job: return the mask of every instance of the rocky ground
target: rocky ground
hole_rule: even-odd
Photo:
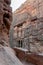
[[[0,65],[23,65],[16,56],[14,51],[9,47],[5,47],[1,46],[0,49]]]

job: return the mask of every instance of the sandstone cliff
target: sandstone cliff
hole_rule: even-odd
[[[0,65],[23,65],[16,56],[14,51],[9,47],[6,46],[9,46],[9,33],[10,27],[12,20],[12,8],[10,7],[11,1],[12,0],[0,0]]]
[[[11,0],[0,0],[0,45],[2,43],[4,45],[3,43],[8,43],[9,37],[8,38],[9,34],[9,31],[12,20],[12,10],[11,6],[10,8]]]
[[[27,28],[24,32],[25,37],[28,37],[28,44],[27,41],[26,42],[27,44],[26,45],[31,44],[30,45],[31,47],[31,51],[34,52],[43,52],[43,1],[41,0],[27,0],[24,4],[13,13],[14,17],[14,23],[13,21],[15,27],[16,25],[17,27],[19,23],[20,24],[25,21],[26,22],[27,21],[31,23],[24,27],[28,27],[28,31]],[[23,43],[25,44],[25,39],[24,37],[24,42]],[[30,17],[28,17],[29,15]],[[24,14],[24,15],[23,16],[23,14]],[[32,16],[30,16],[30,15],[31,15]],[[15,18],[16,18],[16,19],[15,20]],[[16,24],[15,25],[15,23],[16,23]],[[22,28],[22,30],[23,30],[23,29]],[[17,24],[17,23],[18,23],[18,24]]]

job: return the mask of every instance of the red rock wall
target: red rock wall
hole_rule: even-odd
[[[11,23],[12,19],[12,8],[10,7],[11,1],[12,0],[0,0],[0,42],[3,42],[1,41],[9,43],[8,42],[8,38],[9,40],[8,36]]]

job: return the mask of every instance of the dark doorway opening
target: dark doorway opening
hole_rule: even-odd
[[[23,45],[23,44],[22,40],[19,40],[18,43],[18,47],[22,47]]]

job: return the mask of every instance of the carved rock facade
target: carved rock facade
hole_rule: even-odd
[[[20,37],[20,34],[23,34],[19,31],[19,29],[21,27],[21,31],[23,31],[25,33],[19,38],[20,41],[20,38],[21,38],[22,41],[22,46],[23,48],[28,48],[28,49],[32,52],[36,52],[37,53],[37,52],[43,52],[43,1],[42,0],[37,0],[35,1],[35,0],[32,0],[32,1],[31,0],[27,0],[20,8],[16,10],[14,14],[14,18],[16,18],[17,17],[18,19],[14,19],[14,23],[16,22],[16,25],[14,24],[15,27],[14,29],[17,28],[17,30],[14,31],[14,34],[15,34],[15,32],[17,32],[17,30],[21,33],[19,34]],[[16,43],[18,43],[18,37],[16,36],[17,37],[17,39],[15,38],[16,39]],[[24,13],[26,14],[27,13],[28,15],[25,15],[23,16]],[[30,18],[28,16],[29,14],[31,15]],[[28,17],[23,19],[22,17]],[[24,36],[23,40],[21,37]],[[30,49],[29,49],[29,46],[30,46]],[[19,27],[18,25],[20,25]],[[24,28],[26,29],[24,30]],[[18,33],[16,35],[18,34]],[[19,20],[18,20],[19,19]],[[18,20],[18,21],[17,20]],[[17,24],[18,23],[18,24]],[[25,24],[25,25],[24,24]],[[24,25],[24,26],[23,25]],[[23,30],[24,30],[24,31]],[[15,36],[14,37],[15,37]],[[21,43],[20,43],[21,44]],[[15,45],[16,45],[16,44]],[[19,45],[19,44],[18,44]]]

